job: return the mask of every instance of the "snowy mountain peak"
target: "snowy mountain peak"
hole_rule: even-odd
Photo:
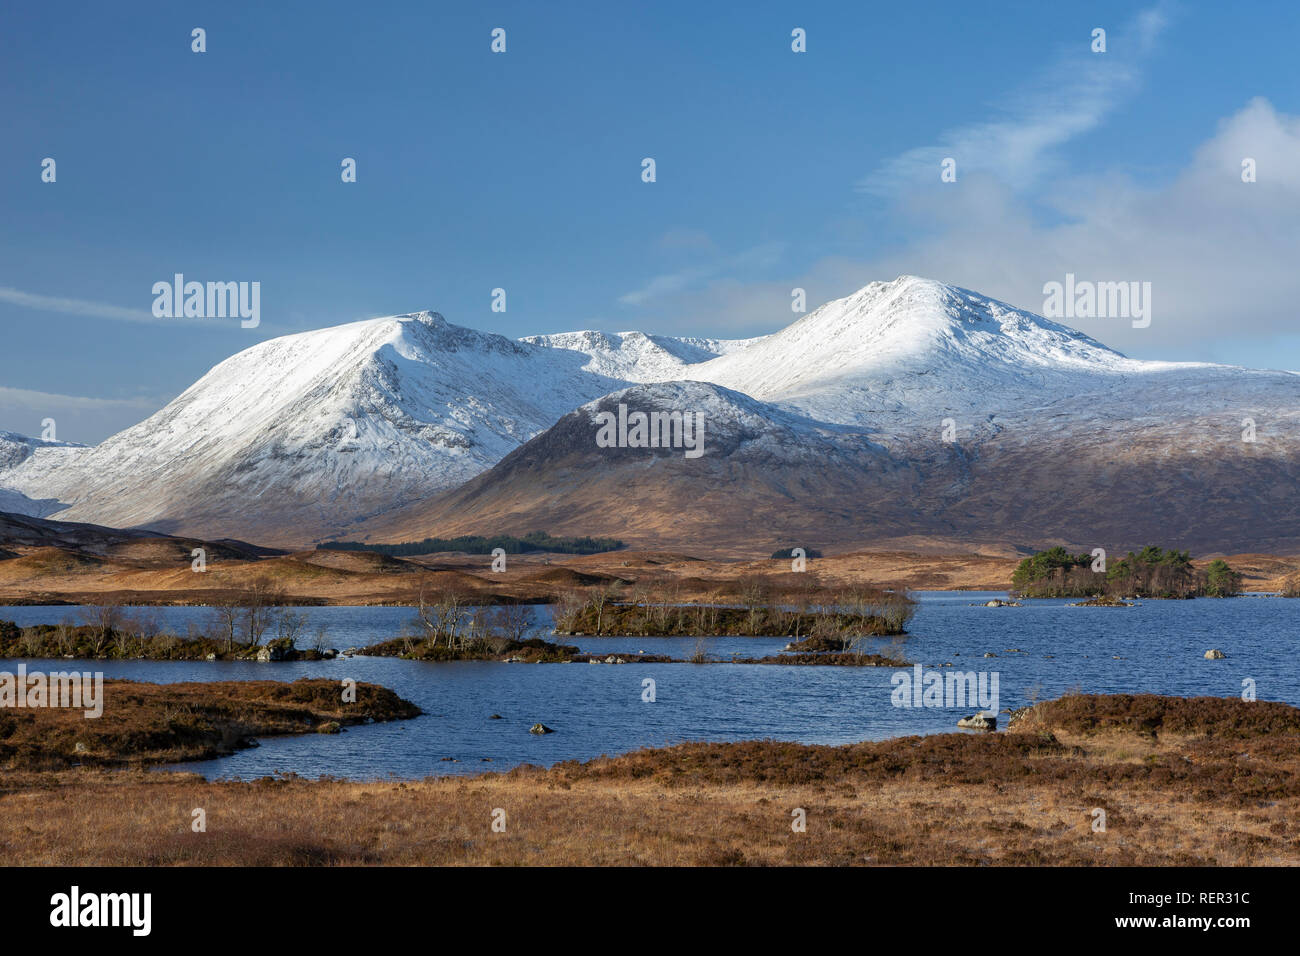
[[[391,317],[391,319],[401,323],[415,323],[433,329],[442,329],[452,326],[440,312],[429,310],[419,311]]]
[[[873,282],[845,298],[829,302],[777,335],[801,331],[802,335],[841,336],[846,334],[890,347],[892,355],[962,345],[988,354],[1000,349],[1010,358],[1021,360],[1037,355],[1040,361],[1108,361],[1121,355],[1076,330],[971,291],[934,280],[904,274],[891,282]]]
[[[908,409],[927,413],[940,402],[992,413],[1013,391],[1044,386],[1081,373],[1100,374],[1140,370],[1141,366],[1077,331],[971,291],[906,274],[890,282],[874,282],[848,296],[825,304],[781,331],[696,368],[695,376],[760,398],[791,404],[828,422],[865,423]]]

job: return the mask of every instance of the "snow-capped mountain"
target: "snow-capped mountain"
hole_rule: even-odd
[[[63,509],[64,505],[55,498],[33,498],[17,490],[4,486],[4,475],[13,472],[39,450],[44,461],[52,463],[70,460],[87,447],[80,444],[35,438],[0,429],[0,512],[18,513],[39,518]]]
[[[1300,376],[1289,372],[1263,372],[1210,364],[1133,360],[1070,328],[978,294],[929,280],[905,275],[891,282],[874,282],[850,296],[826,304],[781,331],[692,369],[692,377],[717,383],[824,421],[874,427],[886,438],[937,433],[943,418],[952,418],[960,434],[991,421],[1005,429],[1015,422],[1034,432],[1064,426],[1162,417],[1181,430],[1189,419],[1271,409],[1270,416],[1295,408]],[[1224,432],[1237,441],[1242,426],[1237,422]]]
[[[455,326],[427,311],[272,339],[222,362],[153,417],[91,448],[23,446],[7,456],[0,440],[0,493],[33,515],[292,545],[337,536],[392,540],[463,530],[642,534],[603,511],[614,501],[637,501],[645,541],[690,526],[695,534],[763,512],[767,521],[820,530],[826,539],[861,540],[873,533],[969,534],[984,521],[997,532],[1086,540],[1099,494],[1140,494],[1143,481],[1194,502],[1147,501],[1145,511],[1181,534],[1196,526],[1210,497],[1238,523],[1261,520],[1269,502],[1282,502],[1284,514],[1270,525],[1271,539],[1300,538],[1295,510],[1274,489],[1296,476],[1292,436],[1300,425],[1300,375],[1205,364],[1136,361],[1064,326],[963,289],[907,275],[829,303],[770,336],[734,341],[589,331],[532,336],[516,341]],[[667,413],[693,402],[706,412],[708,453],[698,460],[595,447],[589,417],[618,397]],[[1234,492],[1220,494],[1205,483],[1231,479]],[[1018,517],[1029,506],[1043,520],[1026,523]]]
[[[8,431],[0,430],[0,472],[14,468],[31,456],[38,449],[46,450],[67,448],[74,449],[87,447],[76,443],[58,441],[32,437]]]
[[[305,537],[332,532],[360,519],[457,484],[483,470],[573,407],[624,384],[584,370],[584,355],[535,346],[451,325],[436,313],[423,312],[282,337],[252,347],[219,364],[157,414],[93,447],[58,456],[37,449],[1,476],[0,484],[31,498],[56,498],[65,505],[57,517],[111,525],[261,532],[273,539],[296,527]]]

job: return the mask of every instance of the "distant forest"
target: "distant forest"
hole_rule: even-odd
[[[594,554],[622,549],[625,545],[621,540],[606,538],[578,537],[553,537],[545,532],[537,531],[521,537],[511,535],[483,536],[463,536],[452,538],[427,538],[420,541],[391,544],[374,544],[350,541],[333,541],[320,544],[321,549],[348,551],[370,551],[392,556],[409,556],[434,552],[455,551],[476,554],[490,554],[498,547],[508,554],[536,552],[549,552],[571,554]]]

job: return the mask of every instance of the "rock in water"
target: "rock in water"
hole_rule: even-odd
[[[539,722],[532,725],[529,732],[533,734],[545,734],[554,733],[553,729]]]
[[[1222,651],[1218,649],[1212,649],[1205,652],[1204,657],[1206,659],[1226,659],[1227,655]]]
[[[992,715],[981,712],[958,720],[957,727],[965,729],[988,730],[995,730],[997,725],[996,715]]]

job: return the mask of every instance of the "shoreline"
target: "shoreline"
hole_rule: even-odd
[[[356,781],[265,778],[249,781],[209,780],[187,772],[92,769],[4,774],[0,835],[18,865],[74,862],[78,865],[855,865],[1296,865],[1300,858],[1300,709],[1277,703],[1145,695],[1075,695],[1035,705],[1002,733],[913,736],[835,746],[758,741],[683,744],[543,768],[526,766],[468,776]],[[189,832],[190,808],[208,807],[206,833]]]
[[[388,689],[372,683],[352,682],[350,688],[327,678],[304,678],[294,681],[236,681],[153,683],[121,679],[84,681],[81,676],[39,674],[40,702],[16,703],[9,699],[0,709],[0,781],[8,774],[57,771],[80,767],[159,767],[167,764],[212,759],[257,746],[257,737],[291,736],[311,733],[338,734],[347,726],[414,718],[423,712]],[[21,683],[12,682],[24,698],[35,697],[31,682],[38,672],[30,672]]]

